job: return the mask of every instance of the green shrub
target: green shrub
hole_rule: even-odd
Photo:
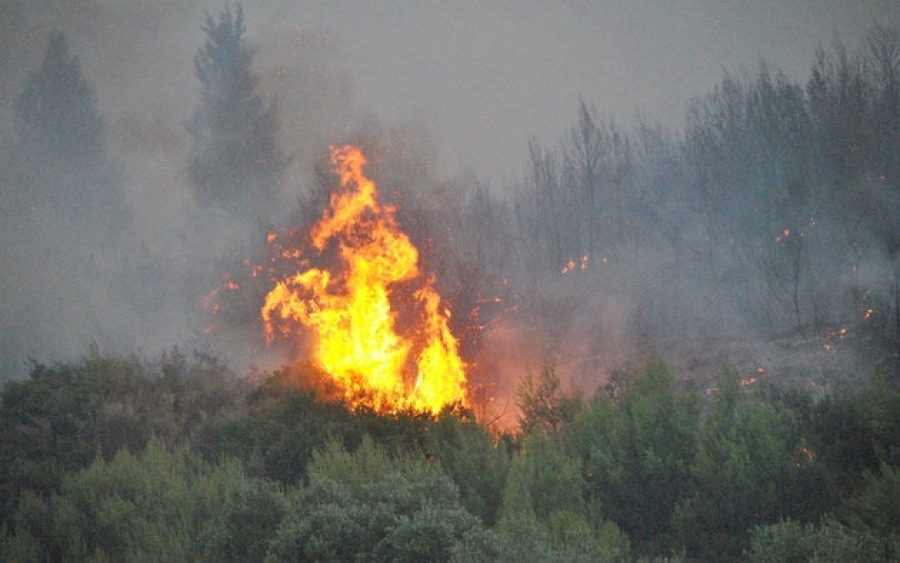
[[[751,536],[749,549],[743,554],[746,561],[754,563],[795,563],[815,562],[822,563],[869,562],[886,561],[880,548],[880,543],[870,534],[857,532],[843,526],[832,520],[828,520],[820,525],[800,523],[788,520],[754,529]]]
[[[473,550],[479,545],[488,549],[492,542],[485,536],[479,520],[462,506],[457,488],[439,467],[419,457],[394,458],[367,437],[355,452],[347,453],[334,441],[318,452],[310,466],[309,485],[295,492],[288,513],[270,545],[267,561],[346,561],[357,560],[380,561],[448,561],[462,553],[474,556]]]

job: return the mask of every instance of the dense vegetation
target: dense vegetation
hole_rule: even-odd
[[[52,366],[34,365],[30,379],[5,385],[0,406],[0,494],[2,525],[0,557],[9,561],[204,560],[227,561],[365,560],[406,561],[627,561],[637,559],[783,561],[895,560],[900,554],[900,470],[900,394],[877,378],[861,388],[837,390],[817,398],[802,390],[742,385],[734,371],[724,368],[716,388],[699,391],[679,383],[657,357],[617,372],[614,382],[589,395],[563,389],[552,366],[522,380],[517,393],[522,425],[514,432],[492,433],[464,410],[450,409],[437,418],[406,414],[383,416],[321,401],[297,382],[314,373],[307,368],[277,371],[253,383],[237,378],[214,359],[198,353],[189,359],[176,349],[153,362],[91,354],[77,362]]]

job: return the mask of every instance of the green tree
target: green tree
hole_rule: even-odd
[[[528,434],[538,431],[552,432],[558,430],[561,425],[571,422],[582,406],[582,397],[577,390],[567,393],[562,390],[559,378],[553,365],[549,364],[543,367],[536,378],[529,371],[518,383],[516,389],[516,403],[520,411],[520,427],[523,433]]]
[[[740,395],[738,373],[726,368],[717,383],[717,396],[698,433],[697,454],[692,469],[692,477],[697,489],[680,503],[673,520],[689,553],[705,558],[736,558],[747,545],[747,535],[754,526],[772,523],[786,516],[787,507],[781,503],[783,490],[797,471],[797,458],[782,429],[790,427],[792,420],[780,416],[766,402]]]
[[[861,494],[850,501],[845,508],[843,518],[851,528],[862,533],[869,533],[882,540],[882,556],[887,560],[896,560],[900,555],[900,469],[883,463],[877,473],[868,471],[864,472],[865,487]]]
[[[171,444],[184,444],[194,441],[212,450],[203,440],[214,437],[225,413],[235,408],[243,394],[242,385],[227,368],[211,357],[200,354],[190,361],[176,349],[165,354],[156,362],[127,361],[115,356],[101,355],[96,349],[79,361],[50,366],[35,363],[28,380],[7,383],[0,398],[0,432],[5,437],[0,442],[0,514],[7,517],[14,512],[18,497],[28,490],[45,495],[56,490],[66,475],[85,468],[99,455],[109,461],[122,449],[137,453],[143,450],[151,436],[155,435]]]
[[[426,450],[433,455],[459,488],[461,500],[468,511],[480,517],[483,523],[489,527],[495,523],[510,463],[510,457],[504,447],[495,445],[492,437],[484,427],[472,421],[461,420],[455,415],[444,413],[434,424],[429,426],[425,436]]]
[[[525,438],[521,453],[513,458],[504,490],[496,530],[504,547],[504,553],[508,561],[612,561],[627,560],[630,554],[629,541],[614,523],[604,518],[597,506],[589,506],[585,496],[586,486],[578,460],[567,455],[559,434],[536,433]]]
[[[460,501],[457,488],[441,469],[420,457],[394,458],[369,438],[365,438],[355,452],[348,453],[339,442],[333,441],[317,452],[309,470],[309,485],[297,492],[288,515],[272,541],[267,561],[295,561],[299,560],[338,561],[364,560],[375,561],[450,561],[454,553],[464,549],[471,556],[473,547],[491,545],[478,519],[464,509]]]
[[[263,561],[268,551],[269,544],[287,513],[288,505],[288,497],[281,487],[267,480],[261,479],[243,479],[238,481],[227,491],[223,504],[212,518],[213,524],[208,527],[203,537],[203,551],[209,560],[235,562]]]
[[[219,205],[232,211],[261,210],[272,204],[271,200],[280,184],[287,161],[277,145],[276,135],[278,127],[274,104],[267,104],[258,90],[258,80],[251,68],[254,51],[246,42],[243,8],[238,4],[234,13],[228,6],[214,19],[208,12],[203,30],[208,38],[194,58],[195,75],[201,84],[201,102],[190,120],[188,130],[194,142],[188,164],[188,173],[194,187],[196,199],[202,205]]]
[[[207,455],[234,455],[241,460],[252,476],[268,478],[289,486],[303,481],[317,449],[323,446],[333,437],[338,437],[350,446],[358,445],[364,432],[355,414],[341,404],[330,402],[296,383],[313,367],[301,366],[277,371],[247,394],[243,407],[219,426],[204,450]],[[311,378],[318,378],[313,371]]]
[[[827,395],[815,404],[804,430],[810,450],[815,454],[817,460],[830,470],[839,499],[853,496],[860,491],[861,477],[865,472],[877,473],[882,463],[896,466],[900,460],[900,450],[897,446],[900,435],[900,393],[890,387],[882,378],[876,376],[871,378],[863,388],[843,388]]]
[[[97,423],[105,408],[104,400],[114,401],[114,395],[133,388],[132,374],[124,363],[115,359],[91,356],[80,365],[62,365],[55,368],[35,364],[28,382],[9,382],[3,391],[0,424],[5,439],[0,443],[0,483],[4,513],[9,514],[20,494],[28,489],[46,494],[54,490],[66,474],[86,467],[104,446],[101,428]],[[118,447],[127,446],[127,442],[114,443],[106,453],[112,456]],[[141,435],[124,437],[140,441]]]
[[[624,377],[624,389],[615,400],[599,394],[572,426],[567,441],[580,458],[587,485],[587,497],[593,505],[599,504],[606,516],[627,533],[639,553],[666,554],[680,547],[672,542],[672,519],[678,502],[692,490],[691,468],[696,456],[696,424],[698,413],[696,397],[677,391],[672,374],[659,358],[651,357]]]
[[[247,486],[243,473],[237,464],[230,462],[211,464],[183,447],[170,451],[158,440],[152,440],[143,454],[136,456],[123,449],[109,462],[99,458],[89,467],[66,477],[58,493],[45,497],[27,494],[16,513],[14,534],[10,538],[15,545],[39,544],[43,560],[56,561],[112,560],[195,560],[209,555],[206,538],[214,536],[212,528],[226,524],[231,499]],[[244,523],[242,539],[253,533],[256,522],[249,520]],[[262,525],[262,532],[268,534],[270,529]],[[277,518],[278,512],[272,511],[270,518]]]
[[[873,562],[890,560],[881,557],[878,542],[872,535],[855,532],[831,519],[827,519],[820,524],[804,524],[791,520],[786,520],[764,526],[755,527],[752,531],[749,548],[745,551],[743,559],[749,563],[800,563],[811,561],[826,563],[840,563],[850,561],[862,561]]]

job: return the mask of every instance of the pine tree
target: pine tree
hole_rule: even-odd
[[[104,151],[104,123],[96,109],[96,102],[92,87],[84,77],[77,57],[69,54],[68,42],[62,32],[56,30],[50,34],[43,62],[39,70],[28,77],[23,91],[16,101],[14,108],[19,121],[19,133],[27,148],[33,149],[40,148],[48,150],[55,155],[75,161],[98,158]]]
[[[208,38],[195,57],[195,75],[201,84],[201,100],[187,128],[195,144],[189,158],[188,171],[198,203],[205,206],[216,204],[232,211],[260,208],[273,196],[288,162],[277,146],[276,137],[278,126],[274,104],[267,104],[258,90],[258,79],[250,69],[255,51],[246,43],[243,10],[239,3],[234,13],[227,6],[215,19],[207,12],[204,30]]]
[[[48,44],[41,67],[27,78],[22,92],[14,103],[19,144],[19,205],[24,209],[43,209],[56,217],[65,218],[80,226],[95,225],[98,234],[104,237],[121,232],[131,219],[125,205],[120,175],[106,156],[104,121],[97,109],[93,88],[83,74],[78,57],[70,54],[67,39],[61,31],[54,31],[49,35]]]

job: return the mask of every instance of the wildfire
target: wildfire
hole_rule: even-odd
[[[450,403],[465,400],[465,367],[458,353],[458,343],[449,330],[449,311],[443,306],[432,277],[423,275],[418,266],[418,251],[397,223],[394,206],[380,205],[375,183],[362,173],[367,160],[356,146],[333,147],[331,157],[342,187],[331,195],[330,207],[309,233],[309,242],[318,257],[335,250],[337,255],[331,269],[311,267],[296,248],[282,253],[296,259],[299,272],[277,283],[266,297],[261,313],[267,339],[271,342],[276,336],[299,339],[313,335],[313,360],[332,378],[352,407],[368,406],[379,412],[413,411],[436,413]],[[406,303],[395,294],[398,286],[417,288]],[[269,235],[270,245],[277,237]]]

